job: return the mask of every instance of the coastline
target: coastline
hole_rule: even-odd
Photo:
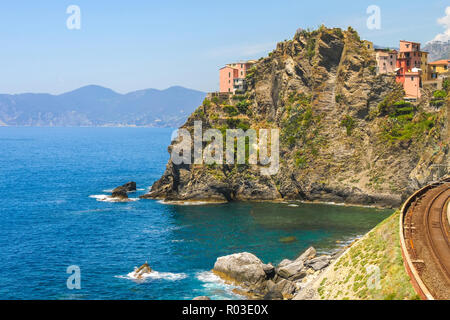
[[[193,205],[191,206],[202,205],[227,204],[228,203],[263,203],[286,204],[290,205],[293,204],[316,204],[336,206],[346,207],[365,208],[377,209],[381,210],[386,209],[395,209],[396,207],[392,206],[372,205],[368,205],[352,203],[341,202],[337,202],[314,200],[294,200],[278,199],[262,200],[258,199],[252,200],[235,200],[231,201],[219,200],[167,200],[163,198],[154,198],[143,195],[138,198],[149,200],[155,200],[162,204],[169,205],[181,205],[186,206]]]

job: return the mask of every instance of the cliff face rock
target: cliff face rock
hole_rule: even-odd
[[[310,284],[322,273],[332,260],[332,256],[324,256],[316,257],[316,251],[312,246],[293,261],[285,259],[275,268],[272,264],[265,264],[258,258],[252,254],[247,252],[234,254],[218,258],[214,266],[213,272],[227,282],[239,286],[238,292],[253,298],[268,300],[287,299],[291,299],[297,293]]]
[[[407,194],[432,178],[434,164],[447,164],[449,139],[447,132],[449,99],[440,106],[430,105],[432,92],[423,91],[423,99],[414,105],[403,101],[404,92],[392,76],[376,74],[375,53],[366,48],[355,31],[321,28],[314,31],[299,31],[292,40],[280,43],[268,57],[260,59],[247,75],[248,89],[245,94],[226,98],[215,97],[206,100],[189,118],[182,127],[193,133],[194,121],[202,121],[203,129],[215,128],[223,132],[227,129],[237,128],[258,130],[276,128],[280,130],[280,168],[274,176],[261,175],[259,165],[174,165],[170,160],[163,176],[153,186],[151,192],[143,197],[170,200],[228,201],[235,200],[271,200],[292,199],[343,202],[368,205],[397,206]]]

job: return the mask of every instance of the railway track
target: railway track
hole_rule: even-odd
[[[424,299],[450,299],[450,224],[448,216],[448,205],[450,201],[450,181],[447,179],[441,183],[430,185],[416,192],[403,206],[400,227],[402,250],[406,269],[418,294]]]

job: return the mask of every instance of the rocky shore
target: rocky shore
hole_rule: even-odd
[[[303,289],[319,277],[322,273],[333,261],[339,257],[343,249],[332,255],[324,255],[318,256],[316,251],[312,246],[293,260],[285,259],[275,266],[269,263],[265,264],[256,256],[248,252],[238,253],[218,258],[214,266],[213,272],[227,283],[235,285],[239,287],[235,292],[253,299],[272,300],[290,300],[301,294]]]

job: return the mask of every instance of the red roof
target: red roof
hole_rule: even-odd
[[[443,59],[445,60],[440,60],[429,63],[429,65],[441,65],[450,64],[450,60],[447,60]]]

